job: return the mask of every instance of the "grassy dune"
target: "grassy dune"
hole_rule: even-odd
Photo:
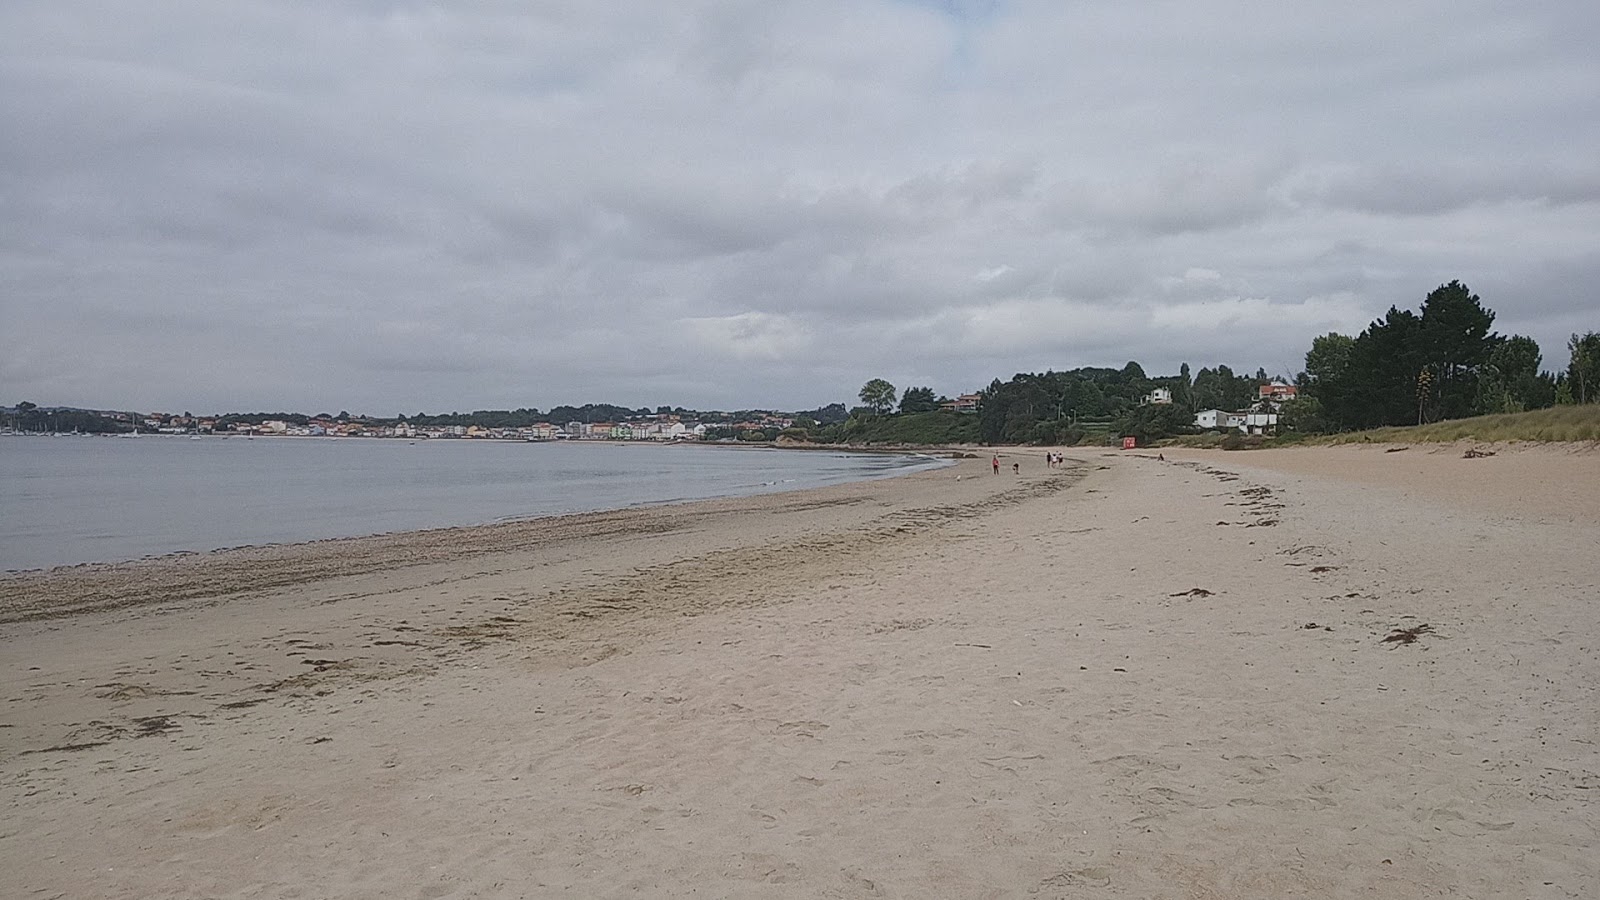
[[[1410,427],[1390,427],[1310,439],[1307,443],[1393,442],[1450,442],[1460,440],[1474,440],[1488,442],[1532,441],[1537,442],[1569,442],[1600,441],[1600,404],[1560,406],[1521,413],[1492,415],[1445,421]]]
[[[1251,449],[1292,446],[1319,446],[1365,442],[1396,443],[1454,442],[1460,440],[1487,442],[1600,442],[1600,404],[1562,406],[1521,413],[1492,415],[1438,422],[1420,426],[1390,427],[1332,435],[1310,435],[1290,433],[1268,438],[1212,433],[1174,437],[1160,442],[1164,445],[1202,448]]]

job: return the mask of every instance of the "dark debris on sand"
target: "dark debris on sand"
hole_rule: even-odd
[[[1416,642],[1422,635],[1432,633],[1432,627],[1425,623],[1405,628],[1397,628],[1381,641],[1385,643],[1411,644]]]

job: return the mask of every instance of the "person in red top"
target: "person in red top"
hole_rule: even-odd
[[[996,453],[992,458],[993,473],[997,475],[1000,467],[1000,462]]]

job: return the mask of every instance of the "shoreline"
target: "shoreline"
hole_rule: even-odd
[[[414,532],[439,532],[454,528],[475,528],[609,512],[754,496],[828,486],[832,477],[818,472],[807,477],[814,484],[789,487],[777,482],[742,484],[731,481],[720,489],[727,492],[705,497],[690,496],[655,499],[632,500],[621,505],[608,505],[612,498],[589,498],[566,504],[567,508],[578,507],[574,512],[524,512],[530,507],[525,505],[514,515],[502,515],[488,521],[435,524],[363,533],[343,534],[327,533],[335,529],[310,528],[311,537],[278,540],[252,541],[248,532],[235,535],[246,539],[231,545],[201,549],[207,545],[192,537],[182,542],[166,542],[172,550],[115,558],[111,551],[104,554],[107,558],[0,569],[0,583],[9,578],[37,576],[60,569],[104,568],[254,549],[260,549],[366,538],[389,537]],[[876,471],[864,469],[849,476],[854,480],[872,480],[890,478],[948,467],[947,457],[939,454],[905,451],[877,454],[854,451],[844,448],[829,448],[832,452],[863,457],[888,455],[907,457],[908,463]],[[647,447],[658,450],[668,445],[657,443],[593,441],[583,443],[607,447]],[[312,442],[338,439],[291,436],[277,436],[289,440]],[[361,526],[352,523],[343,523],[353,530]],[[30,558],[25,554],[16,559],[21,563]],[[737,449],[769,449],[764,446]],[[38,559],[42,554],[35,553],[32,558]],[[530,505],[536,509],[539,504],[535,502]],[[582,507],[598,504],[591,509]],[[514,442],[495,442],[502,445]],[[161,435],[157,437],[184,437]],[[772,447],[779,450],[791,448]]]
[[[87,562],[37,569],[0,572],[0,624],[50,618],[153,602],[170,602],[291,585],[337,575],[350,575],[512,551],[541,543],[687,527],[708,517],[770,509],[772,498],[801,498],[777,507],[832,502],[833,496],[854,497],[862,486],[903,479],[941,478],[961,461],[953,458],[950,465],[919,471],[887,474],[836,484],[694,500],[678,500],[472,525],[461,525],[284,543],[254,544],[203,551],[184,551],[113,562]]]

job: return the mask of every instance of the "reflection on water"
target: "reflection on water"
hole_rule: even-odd
[[[790,490],[926,469],[944,462],[921,457],[724,447],[500,442],[484,441],[209,437],[199,440],[150,436],[136,440],[78,437],[0,436],[0,569],[24,569],[91,561],[116,561],[149,555],[480,523],[645,504]]]

